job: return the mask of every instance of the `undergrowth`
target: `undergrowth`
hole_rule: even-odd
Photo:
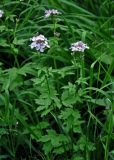
[[[11,160],[102,160],[114,160],[114,117],[113,113],[114,109],[114,22],[114,17],[113,13],[114,7],[114,2],[111,0],[101,0],[97,1],[85,0],[55,0],[12,0],[0,0],[0,10],[4,12],[0,19],[0,160],[6,159]],[[46,37],[43,51],[35,46],[44,41],[36,41],[36,44],[31,44],[32,37],[36,37],[43,34]],[[72,45],[80,41],[87,45],[84,52],[73,51]],[[56,9],[60,14],[45,16],[45,10],[51,10]]]

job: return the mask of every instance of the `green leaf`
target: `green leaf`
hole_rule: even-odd
[[[0,32],[2,32],[6,30],[7,29],[5,25],[1,25],[0,28]]]
[[[47,97],[48,98],[43,98],[35,99],[36,104],[44,106],[48,106],[51,105],[52,100]]]
[[[59,110],[62,106],[62,105],[59,98],[56,96],[54,97],[53,98],[53,99],[55,103],[55,107],[59,108]]]
[[[66,90],[66,92],[65,90],[62,94],[62,97],[61,97],[63,105],[65,106],[72,107],[72,105],[76,103],[77,100],[75,95],[72,93],[68,93],[70,92]]]
[[[16,37],[13,41],[13,44],[18,45],[24,45],[26,41],[25,39],[20,39],[19,41]]]
[[[51,152],[53,148],[53,147],[50,142],[47,142],[47,143],[43,145],[43,149],[46,155],[50,153],[51,153]]]
[[[94,99],[88,100],[91,102],[100,106],[104,106],[107,107],[111,105],[111,101],[107,98],[103,99]]]
[[[0,136],[3,135],[7,134],[9,132],[4,128],[0,128]]]
[[[5,47],[9,47],[11,45],[8,44],[6,39],[0,39],[0,46]]]

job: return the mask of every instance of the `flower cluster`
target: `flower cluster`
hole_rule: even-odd
[[[0,19],[3,15],[4,13],[1,9],[0,12]]]
[[[71,48],[70,48],[72,52],[77,52],[75,51],[84,52],[85,49],[89,49],[90,48],[86,45],[88,44],[86,44],[81,41],[74,43],[71,44]]]
[[[32,42],[30,45],[31,49],[35,48],[36,50],[40,52],[45,52],[43,51],[47,48],[50,48],[50,46],[49,46],[47,38],[45,38],[45,36],[41,34],[36,36],[35,36],[29,40],[33,41]],[[88,44],[86,44],[81,41],[77,41],[79,42],[72,43],[70,49],[72,52],[73,55],[75,51],[76,52],[84,52],[86,48],[87,49],[88,49],[90,48],[86,45]],[[45,18],[55,15],[58,15],[62,13],[57,10],[53,9],[48,9],[50,10],[45,10]],[[56,32],[54,32],[54,35],[58,37],[59,37],[60,33]]]
[[[62,13],[57,10],[53,9],[48,9],[50,10],[45,10],[45,18],[50,17],[52,15],[58,15]]]
[[[32,42],[30,46],[32,50],[34,47],[37,51],[44,52],[44,51],[46,48],[50,48],[50,46],[49,46],[47,38],[44,37],[44,35],[40,35],[42,34],[39,35],[34,37],[30,39]]]

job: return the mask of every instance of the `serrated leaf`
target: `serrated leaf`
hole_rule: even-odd
[[[107,107],[111,105],[111,101],[107,98],[108,99],[104,98],[106,99],[95,99],[87,100],[90,102],[96,104],[100,106],[104,106]]]
[[[46,155],[51,152],[53,148],[50,142],[47,142],[47,143],[43,145],[43,149]]]
[[[0,39],[0,46],[5,47],[9,47],[10,45],[6,42],[8,41],[4,39]]]
[[[49,107],[47,106],[38,106],[40,107],[36,107],[38,108],[34,111],[39,112]]]
[[[8,133],[6,130],[7,129],[1,128],[0,129],[0,136]]]
[[[41,117],[45,116],[51,112],[52,108],[51,107],[47,109],[43,111],[42,112]]]
[[[48,106],[51,105],[51,99],[47,98],[48,99],[44,98],[46,99],[40,98],[39,99],[35,99],[36,104],[44,106]]]
[[[6,30],[7,29],[5,25],[1,25],[0,28],[0,32],[2,32]]]
[[[57,154],[61,154],[65,152],[64,147],[63,149],[63,145],[62,147],[55,148],[53,152]]]
[[[62,97],[61,97],[63,105],[71,107],[72,105],[76,103],[77,100],[75,95],[73,94],[69,94],[69,91],[65,91],[62,93]]]
[[[20,39],[19,41],[16,37],[13,41],[13,44],[17,45],[21,45],[25,44],[26,40],[24,39]]]
[[[59,99],[57,99],[59,98],[55,96],[53,99],[55,103],[56,107],[60,109],[62,106],[62,104],[61,104]]]

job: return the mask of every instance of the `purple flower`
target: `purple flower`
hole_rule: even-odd
[[[50,10],[45,10],[45,18],[50,17],[52,15],[58,15],[62,13],[57,10],[53,9],[48,9]]]
[[[72,52],[77,52],[75,51],[84,52],[85,49],[89,49],[90,48],[86,45],[88,44],[86,44],[81,41],[77,41],[79,42],[72,43],[70,48]]]
[[[4,13],[1,9],[0,12],[0,19],[3,15]]]
[[[46,48],[50,48],[50,46],[49,46],[47,38],[44,37],[44,35],[40,35],[42,34],[39,35],[34,37],[30,39],[32,42],[30,46],[32,50],[34,47],[37,51],[44,52],[44,51]]]

